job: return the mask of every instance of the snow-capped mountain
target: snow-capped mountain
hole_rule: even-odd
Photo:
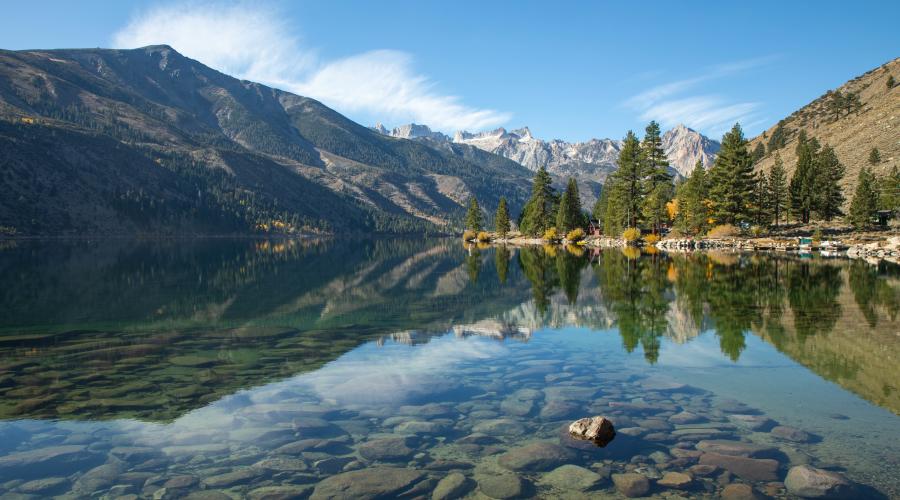
[[[508,131],[504,128],[476,133],[457,131],[452,138],[439,132],[433,131],[426,125],[410,124],[389,130],[379,123],[373,128],[380,133],[394,137],[431,141],[445,146],[449,144],[463,144],[510,159],[536,172],[543,165],[561,184],[569,177],[573,177],[578,181],[582,198],[586,206],[591,206],[607,176],[617,168],[616,162],[622,141],[610,139],[593,139],[583,142],[572,143],[560,140],[544,140],[535,138],[527,127]],[[699,158],[708,169],[720,147],[718,143],[683,125],[679,125],[663,134],[663,146],[670,162],[672,175],[688,176]]]

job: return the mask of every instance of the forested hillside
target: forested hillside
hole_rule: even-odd
[[[81,234],[204,234],[447,231],[461,216],[466,199],[475,194],[488,208],[496,205],[502,195],[518,208],[527,194],[528,171],[514,163],[440,150],[416,142],[389,138],[361,126],[316,101],[224,75],[161,45],[131,50],[0,51],[0,188],[0,226],[5,234],[32,235]]]

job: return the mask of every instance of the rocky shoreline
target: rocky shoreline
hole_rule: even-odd
[[[726,250],[742,252],[786,252],[807,253],[815,251],[830,257],[860,258],[875,261],[882,260],[900,264],[900,236],[891,235],[875,239],[863,239],[852,237],[801,246],[796,238],[747,238],[743,237],[727,238],[667,238],[650,245],[641,244],[636,246],[651,246],[666,252],[683,252],[713,250]],[[520,246],[545,245],[549,244],[572,245],[590,248],[613,248],[630,246],[624,239],[598,236],[589,236],[579,242],[570,242],[564,239],[559,241],[550,242],[541,238],[524,236],[517,233],[503,238],[491,233],[491,239],[481,243]]]

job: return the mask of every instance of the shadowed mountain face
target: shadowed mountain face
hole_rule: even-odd
[[[389,138],[355,123],[314,100],[227,76],[181,55],[166,45],[132,50],[101,49],[0,52],[0,184],[5,195],[0,202],[0,226],[20,234],[99,233],[209,233],[436,230],[460,216],[466,199],[474,193],[486,207],[495,206],[500,196],[506,196],[517,211],[527,194],[529,171],[505,159],[440,150],[415,142]]]
[[[315,371],[365,343],[391,341],[419,345],[452,332],[459,337],[477,336],[528,341],[547,329],[582,328],[619,335],[624,356],[634,351],[651,366],[661,362],[667,349],[711,339],[724,365],[739,361],[755,335],[819,375],[878,405],[899,413],[896,332],[900,311],[900,273],[895,267],[872,267],[866,263],[720,254],[681,256],[651,255],[615,250],[586,255],[580,248],[465,249],[456,241],[372,241],[340,246],[324,242],[219,240],[194,242],[8,243],[0,251],[0,308],[6,312],[0,320],[0,418],[169,420],[241,390]]]

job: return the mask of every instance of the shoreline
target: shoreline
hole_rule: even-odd
[[[858,258],[878,261],[882,260],[900,264],[900,235],[893,233],[875,236],[858,234],[805,245],[801,245],[798,238],[772,237],[695,238],[666,238],[652,244],[645,244],[642,240],[636,245],[619,238],[589,236],[578,242],[570,242],[566,240],[548,241],[541,238],[516,235],[500,239],[495,233],[490,233],[491,239],[481,244],[518,246],[573,245],[583,248],[620,248],[630,246],[637,248],[650,246],[664,252],[685,252],[719,250],[727,250],[743,252],[768,252],[806,254],[815,252],[832,257]]]

